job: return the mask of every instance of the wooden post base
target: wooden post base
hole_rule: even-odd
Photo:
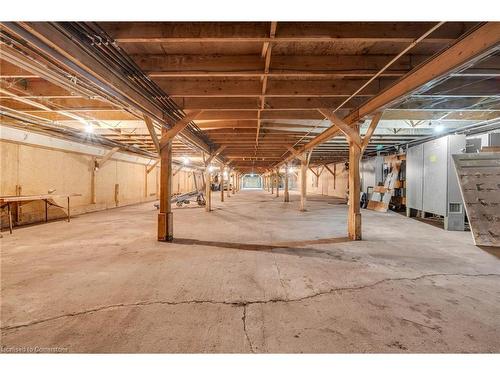
[[[158,213],[158,241],[173,242],[173,215],[170,211],[170,213]]]
[[[350,221],[349,228],[354,228],[354,230],[349,230],[348,234],[348,238],[351,240],[360,240],[362,239],[361,232],[361,213],[357,213],[350,217],[349,218]]]
[[[289,197],[289,192],[285,191],[284,196],[284,202],[290,202]]]

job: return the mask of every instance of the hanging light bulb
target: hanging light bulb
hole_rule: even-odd
[[[94,133],[94,129],[93,125],[89,123],[85,123],[84,128],[85,132],[90,134],[93,133]]]

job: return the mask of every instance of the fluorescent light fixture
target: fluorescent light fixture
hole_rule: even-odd
[[[184,157],[182,158],[183,160],[183,164],[185,165],[189,165],[190,163],[190,159],[188,157]]]
[[[445,128],[441,125],[437,125],[434,127],[434,131],[438,133],[442,132],[444,129]]]

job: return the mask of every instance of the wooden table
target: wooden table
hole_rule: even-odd
[[[54,206],[64,208],[50,201],[56,198],[67,198],[67,221],[70,222],[70,197],[82,196],[80,194],[48,194],[44,195],[35,195],[13,196],[0,196],[0,208],[7,208],[9,220],[9,230],[12,235],[12,226],[13,228],[12,220],[11,203],[17,203],[21,205],[24,203],[29,203],[35,201],[40,200],[45,202],[45,221],[48,222],[48,206]]]

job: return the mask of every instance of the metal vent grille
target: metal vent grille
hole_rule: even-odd
[[[449,203],[449,213],[462,213],[462,204],[460,203]]]

